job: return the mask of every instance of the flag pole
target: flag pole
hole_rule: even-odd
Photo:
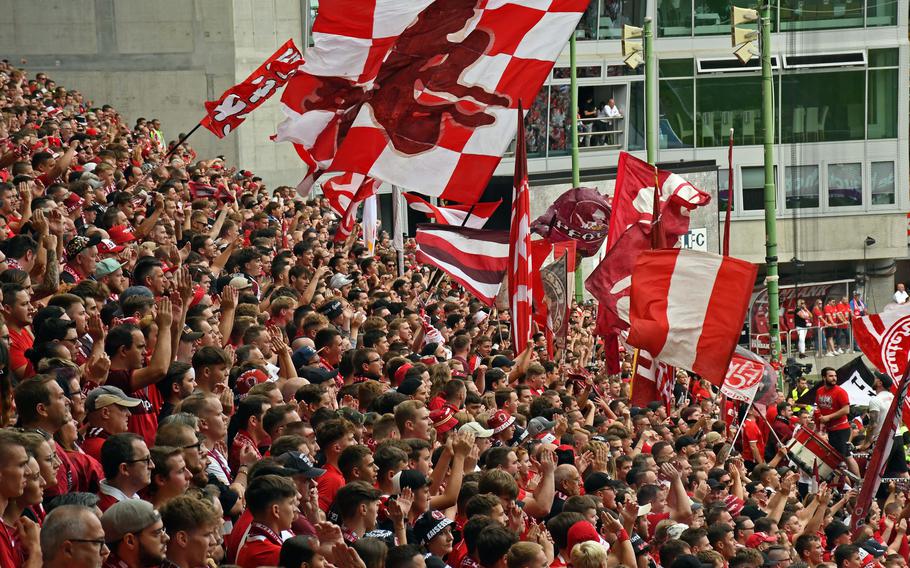
[[[161,164],[164,165],[169,157],[173,155],[180,146],[202,126],[202,121],[200,121],[187,133],[181,136],[176,143],[161,159]],[[141,177],[134,185],[141,185],[151,174],[151,170]]]
[[[572,181],[573,187],[580,187],[580,177],[578,127],[579,116],[578,103],[578,92],[576,58],[576,34],[574,29],[569,41],[570,53],[570,95],[571,107],[570,111],[571,117],[571,149]],[[584,279],[581,264],[581,257],[576,250],[575,257],[575,300],[579,303],[583,302],[584,292]]]
[[[730,128],[728,155],[728,193],[725,216],[723,248],[722,251],[723,256],[729,256],[731,221],[731,217],[734,179],[733,158],[734,134],[734,129]]]

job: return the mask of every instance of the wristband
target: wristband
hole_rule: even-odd
[[[619,533],[617,542],[623,542],[629,540],[629,536],[625,528],[621,529]]]

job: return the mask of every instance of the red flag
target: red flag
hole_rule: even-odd
[[[435,224],[420,224],[417,229],[416,237],[417,247],[417,260],[437,267],[472,293],[484,304],[492,306],[499,291],[509,265],[509,256],[508,235],[505,230],[499,231],[472,229]]]
[[[218,137],[222,138],[243,123],[247,115],[259,106],[279,89],[284,86],[288,79],[294,75],[303,63],[302,56],[291,38],[242,82],[225,91],[218,100],[205,102],[206,115],[200,123]]]
[[[654,170],[652,166],[626,153],[621,153],[619,161],[606,255],[584,283],[586,287],[599,302],[596,333],[604,336],[607,344],[617,344],[609,335],[628,330],[628,299],[632,270],[639,254],[652,246],[650,237],[654,192]],[[658,170],[657,175],[661,190],[660,199],[661,207],[660,224],[667,247],[675,247],[681,235],[687,234],[689,224],[689,212],[709,202],[710,196],[694,187],[683,178],[668,171]],[[608,359],[608,365],[614,364],[618,373],[618,362]]]
[[[510,261],[509,284],[510,307],[512,322],[512,344],[517,352],[522,351],[530,340],[532,315],[531,304],[533,296],[532,267],[530,259],[531,247],[529,189],[527,171],[527,162],[523,114],[520,102],[517,112],[519,117],[516,142],[513,202],[511,210],[510,243],[509,255]]]
[[[334,236],[334,242],[342,242],[346,240],[352,231],[356,218],[356,212],[360,203],[376,193],[378,185],[376,180],[359,174],[345,173],[333,177],[322,184],[323,193],[327,198],[331,207],[341,218],[338,228]]]
[[[466,2],[419,0],[322,0],[313,28],[315,45],[307,51],[307,62],[282,97],[287,120],[279,126],[277,139],[298,143],[309,164],[326,171],[355,171],[404,188],[465,203],[477,202],[510,142],[515,126],[517,101],[534,99],[588,5],[590,0]]]
[[[865,470],[861,488],[852,513],[850,527],[855,535],[860,525],[864,523],[885,471],[897,431],[902,420],[902,416],[906,411],[904,403],[910,383],[910,367],[905,359],[903,363],[905,370],[898,386],[898,391],[893,400],[883,423],[871,457]]]
[[[693,371],[718,387],[722,385],[740,334],[757,272],[757,266],[742,260],[699,251],[670,249],[642,252],[632,273],[629,344],[649,351],[652,356],[668,364]]]
[[[644,407],[652,401],[659,400],[669,406],[672,397],[673,387],[675,383],[675,375],[672,368],[663,362],[657,361],[646,350],[636,350],[633,362],[631,397],[630,402],[633,407]]]
[[[437,223],[479,229],[483,228],[485,224],[502,202],[502,198],[496,202],[478,203],[472,205],[451,203],[437,206],[411,193],[404,193],[404,197],[412,209],[427,214]]]
[[[910,305],[889,304],[881,314],[873,314],[853,319],[853,327],[856,343],[877,369],[893,378],[904,375],[910,355]],[[910,428],[910,400],[905,400],[902,415],[905,424]]]

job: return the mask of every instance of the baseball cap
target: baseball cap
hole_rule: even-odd
[[[318,307],[317,311],[327,317],[330,321],[340,316],[343,312],[343,308],[341,302],[338,300],[332,300],[325,303]]]
[[[228,284],[237,290],[240,291],[248,289],[252,287],[252,283],[244,276],[234,276],[229,280]]]
[[[458,426],[458,421],[454,416],[455,412],[450,406],[444,406],[435,410],[430,413],[430,419],[438,434],[441,434],[449,431]]]
[[[147,501],[139,499],[127,499],[116,503],[106,510],[102,516],[101,521],[105,534],[105,539],[109,544],[122,540],[127,533],[137,534],[160,520],[160,514],[155,510],[153,505]]]
[[[283,454],[277,458],[278,463],[286,468],[294,471],[295,473],[311,479],[320,477],[326,473],[326,470],[315,466],[311,459],[303,453],[290,451]]]
[[[408,396],[414,395],[423,383],[421,379],[416,377],[406,377],[397,388],[398,393]]]
[[[455,523],[439,511],[425,511],[417,520],[414,525],[414,534],[419,544],[424,545],[440,534],[445,528],[450,526]]]
[[[759,545],[767,543],[776,543],[777,539],[765,532],[755,532],[747,538],[746,543],[746,548],[757,548]]]
[[[70,240],[66,247],[66,254],[68,259],[72,259],[83,251],[93,246],[97,246],[102,240],[101,235],[96,234],[89,237],[79,235]]]
[[[884,556],[887,552],[887,547],[873,538],[870,538],[858,544],[861,548],[873,556],[878,557]]]
[[[497,355],[493,357],[490,366],[494,368],[509,367],[513,367],[515,364],[515,362],[502,355]]]
[[[258,368],[251,368],[239,374],[234,389],[240,396],[247,394],[251,388],[257,384],[263,383],[268,380],[268,376],[266,372]]]
[[[677,453],[685,447],[698,444],[694,437],[687,435],[683,435],[675,441],[674,445],[674,449]]]
[[[106,258],[97,262],[96,269],[94,274],[95,278],[100,278],[112,274],[122,268],[123,264],[112,258]]]
[[[356,425],[363,425],[364,421],[364,415],[356,409],[349,407],[343,406],[336,411],[341,417]]]
[[[307,366],[303,366],[298,369],[298,375],[313,384],[321,384],[327,381],[332,380],[338,375],[337,371],[314,367]]]
[[[393,488],[393,494],[399,494],[403,488],[410,488],[416,490],[429,485],[429,481],[423,473],[417,470],[407,469],[399,472],[392,478]]]
[[[494,434],[494,430],[484,428],[481,424],[475,421],[471,421],[463,425],[459,428],[459,432],[470,432],[475,434],[475,438],[489,438]]]
[[[498,434],[510,426],[515,422],[515,418],[510,415],[507,411],[499,410],[489,419],[488,426],[493,429],[494,434]]]
[[[572,550],[578,544],[584,542],[592,541],[601,545],[606,549],[609,549],[609,545],[599,534],[594,526],[588,520],[583,520],[577,522],[571,526],[567,534],[567,549]]]
[[[722,441],[724,437],[718,432],[711,431],[706,434],[706,441],[709,446],[712,446]]]
[[[99,254],[113,254],[121,252],[125,249],[125,245],[118,245],[113,241],[109,239],[101,239],[97,246]]]
[[[192,330],[188,325],[184,325],[180,338],[180,340],[188,342],[195,341],[201,338],[205,334],[202,332],[197,332]]]
[[[139,285],[140,286],[130,286],[119,296],[119,300],[122,305],[126,298],[133,296],[143,296],[151,298],[154,298],[154,294],[152,292],[148,287]]]
[[[115,225],[108,230],[108,234],[111,240],[118,245],[122,245],[137,240],[133,228],[127,225]]]
[[[301,367],[310,363],[312,359],[316,356],[316,352],[313,348],[306,345],[303,345],[296,350],[292,355],[292,360],[297,368]]]
[[[689,526],[685,524],[681,523],[676,523],[672,525],[666,530],[671,539],[678,539],[683,532],[689,528]]]
[[[584,481],[584,486],[585,494],[590,494],[610,486],[610,476],[603,472],[593,472]]]
[[[334,289],[339,289],[345,286],[352,284],[354,280],[341,273],[332,276],[329,282],[329,288]]]
[[[831,545],[835,539],[844,534],[848,534],[850,531],[845,523],[838,521],[832,521],[824,530],[827,542]]]
[[[528,435],[535,436],[547,430],[551,429],[556,426],[556,421],[548,420],[543,417],[534,417],[528,424],[527,429]]]
[[[142,401],[136,398],[130,397],[120,388],[110,385],[103,385],[93,389],[88,393],[85,404],[86,412],[92,412],[114,404],[128,408],[132,408],[140,405]]]
[[[889,375],[876,371],[874,373],[875,377],[881,381],[884,388],[890,390],[893,384],[893,379]]]

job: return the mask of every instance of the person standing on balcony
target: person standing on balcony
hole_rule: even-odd
[[[606,104],[602,106],[601,113],[605,118],[612,119],[621,118],[622,114],[615,102],[614,98],[610,97]],[[605,130],[616,130],[616,120],[607,120],[605,123]],[[614,134],[610,133],[606,137],[607,144],[613,145],[615,138]]]
[[[910,295],[906,291],[904,283],[898,283],[893,298],[894,302],[901,304],[905,304],[910,299]]]

